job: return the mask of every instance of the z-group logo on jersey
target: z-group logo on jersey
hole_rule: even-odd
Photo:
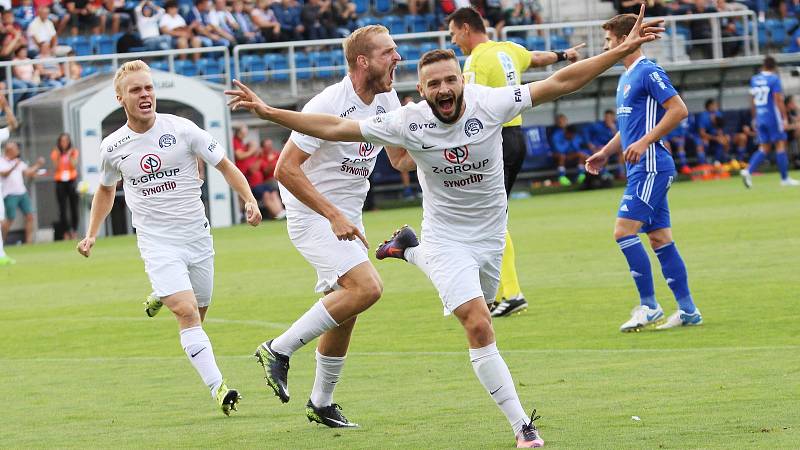
[[[159,142],[159,147],[163,149],[163,148],[167,148],[172,146],[173,145],[177,142],[176,139],[173,135],[169,134],[165,134],[160,137]]]
[[[467,146],[445,149],[443,154],[445,159],[452,164],[460,164],[464,163],[467,159],[469,155],[469,151]]]
[[[470,118],[465,124],[464,131],[467,137],[470,137],[479,133],[483,128],[483,124],[479,119],[475,118]]]
[[[145,154],[140,161],[140,167],[145,173],[152,174],[158,172],[161,167],[161,160],[157,155],[153,154]]]
[[[360,157],[368,157],[375,150],[375,146],[371,143],[361,142],[359,148],[358,153]]]

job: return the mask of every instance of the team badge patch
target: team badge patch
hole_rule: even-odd
[[[163,149],[163,148],[167,148],[170,147],[176,143],[176,139],[173,135],[169,134],[165,134],[160,137],[159,142],[159,147]]]
[[[465,124],[464,131],[467,137],[470,137],[479,133],[484,127],[482,123],[479,119],[475,118],[469,118]]]
[[[141,158],[140,163],[140,168],[146,173],[151,174],[155,173],[159,171],[161,167],[161,160],[157,155],[153,154],[146,154]]]
[[[443,154],[445,159],[452,164],[459,164],[464,163],[467,159],[469,155],[469,151],[467,145],[462,147],[457,147],[449,149],[445,149]]]

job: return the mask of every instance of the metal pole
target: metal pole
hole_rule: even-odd
[[[711,21],[712,31],[712,57],[715,59],[721,59],[723,54],[722,51],[721,33],[720,20],[717,16]]]
[[[288,52],[290,76],[290,91],[293,96],[297,96],[297,85],[295,57],[295,45],[288,46]]]

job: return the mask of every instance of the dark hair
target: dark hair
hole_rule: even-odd
[[[771,71],[776,69],[777,67],[777,63],[774,57],[767,55],[764,59],[763,64],[764,68]]]
[[[483,19],[478,11],[471,7],[463,7],[458,9],[445,18],[448,25],[452,21],[457,27],[461,27],[465,23],[469,25],[475,32],[486,33],[486,31]]]
[[[422,55],[418,63],[418,72],[423,67],[427,65],[435,63],[441,61],[450,60],[457,61],[457,57],[452,49],[437,49],[426,52]]]
[[[615,115],[615,111],[611,109],[608,109],[604,111],[604,114],[610,114]]]
[[[177,0],[167,0],[164,5],[164,9],[166,10],[170,8],[178,8],[178,4]]]
[[[72,144],[70,135],[67,133],[61,133],[57,139],[56,146],[61,153],[68,151],[72,148]],[[66,136],[68,141],[67,147],[65,148],[61,148],[61,138],[65,136]]]
[[[610,19],[602,25],[602,29],[610,32],[618,38],[628,35],[631,31],[637,20],[638,16],[634,14],[620,14]]]
[[[709,98],[705,101],[704,106],[707,110],[708,108],[711,104],[716,103],[716,99],[712,98]]]
[[[572,124],[569,124],[565,129],[565,134],[573,134],[571,135],[577,134],[578,129],[577,129],[576,125]]]

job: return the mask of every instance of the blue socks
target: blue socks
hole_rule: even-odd
[[[776,161],[780,174],[781,180],[786,180],[788,177],[788,168],[789,164],[788,157],[786,151],[776,152]]]
[[[759,149],[759,150],[755,151],[752,156],[749,163],[748,170],[751,174],[755,172],[766,157],[765,153]]]
[[[663,275],[668,285],[672,291],[679,305],[680,309],[689,314],[694,313],[696,309],[689,290],[687,270],[674,242],[668,244],[655,250],[657,256],[660,262]]]
[[[688,165],[685,150],[678,150],[677,155],[679,160],[679,164],[682,168]]]
[[[627,260],[631,274],[635,283],[640,296],[640,303],[653,309],[657,308],[657,302],[655,297],[652,271],[649,259],[640,239],[637,235],[629,235],[621,238],[616,241]]]
[[[698,151],[697,154],[697,160],[698,164],[705,164],[707,163],[706,159],[706,155],[704,151]]]
[[[738,147],[736,151],[737,153],[737,160],[740,161],[744,161],[746,158],[746,148],[744,147]]]

